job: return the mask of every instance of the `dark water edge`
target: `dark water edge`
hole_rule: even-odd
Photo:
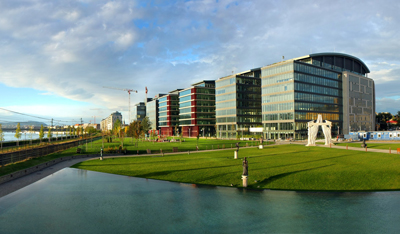
[[[249,190],[225,187],[203,186],[115,175],[71,168],[67,168],[0,199],[0,233],[396,233],[400,231],[400,191],[380,192],[317,192],[303,191]]]

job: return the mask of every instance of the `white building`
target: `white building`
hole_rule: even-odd
[[[102,131],[112,130],[116,121],[119,119],[122,125],[122,114],[120,112],[116,111],[106,118],[101,121],[100,126]]]

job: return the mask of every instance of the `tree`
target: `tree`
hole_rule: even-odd
[[[47,137],[49,142],[51,142],[52,133],[51,132],[51,128],[48,128],[48,130]]]
[[[17,146],[19,146],[19,140],[21,137],[21,132],[20,123],[18,123],[17,126],[16,132],[14,136],[15,136],[16,139],[17,137]]]
[[[42,139],[44,138],[44,128],[42,124],[40,130],[39,134],[40,144],[42,143]]]
[[[116,137],[120,137],[121,133],[121,125],[122,125],[120,120],[118,119],[117,119],[114,124],[113,128],[113,132]]]
[[[74,138],[76,138],[77,132],[77,130],[74,126],[73,129],[73,134]]]
[[[153,128],[151,126],[152,124],[148,117],[145,117],[141,122],[143,132],[146,134],[149,133],[147,132]]]
[[[127,132],[129,136],[136,139],[137,143],[137,147],[138,147],[138,143],[140,136],[144,135],[143,134],[143,128],[141,122],[142,121],[137,120],[130,123],[130,124]]]
[[[0,137],[1,151],[2,149],[2,144],[5,139],[4,137],[4,133],[2,129],[2,125],[0,123]]]

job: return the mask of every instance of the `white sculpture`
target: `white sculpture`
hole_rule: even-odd
[[[329,121],[325,120],[325,124],[324,122],[323,124],[322,115],[318,115],[316,122],[312,121],[308,122],[308,144],[305,146],[315,146],[316,137],[318,132],[319,126],[322,126],[322,128],[325,138],[325,145],[330,145],[331,143],[332,138],[331,135],[331,129],[332,123]]]

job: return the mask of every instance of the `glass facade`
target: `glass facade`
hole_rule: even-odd
[[[258,127],[262,126],[261,115],[261,89],[260,70],[253,70],[253,71],[222,78],[216,81],[216,112],[217,138],[234,138],[257,134],[257,133],[250,133],[250,127]]]
[[[186,136],[193,137],[198,135],[203,136],[214,136],[215,134],[215,81],[203,81],[198,83],[193,84],[191,88],[183,90],[179,92],[179,126],[181,126],[183,135]]]
[[[144,102],[141,102],[137,104],[134,106],[132,113],[133,119],[133,121],[139,120],[137,121],[142,121],[143,119],[146,115],[146,106]]]
[[[265,137],[270,138],[305,138],[307,134],[307,128],[304,128],[309,121],[317,119],[318,114],[321,114],[324,120],[328,120],[333,122],[333,133],[336,127],[341,127],[343,118],[342,94],[342,72],[329,70],[323,67],[314,66],[311,59],[304,62],[292,61],[286,61],[261,68],[262,88],[262,118]]]
[[[151,123],[151,129],[153,130],[157,130],[158,124],[158,112],[157,108],[158,100],[153,100],[149,102],[147,102],[146,109],[146,115],[149,119]]]

